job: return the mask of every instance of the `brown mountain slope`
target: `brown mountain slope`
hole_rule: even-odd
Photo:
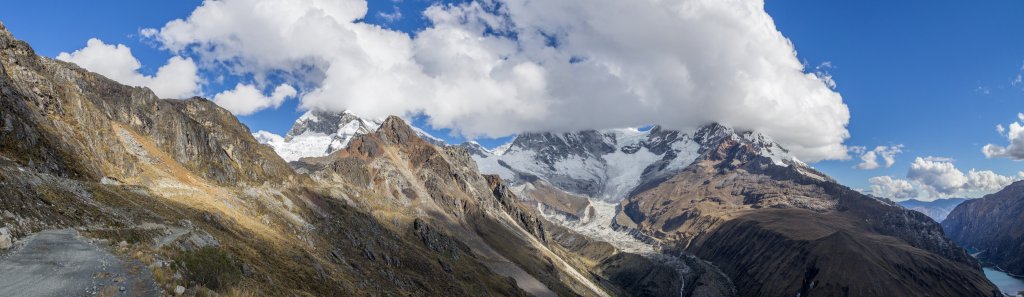
[[[211,288],[221,293],[280,296],[395,295],[494,296],[525,296],[510,279],[496,274],[473,255],[467,247],[451,237],[414,224],[399,228],[351,205],[348,197],[372,192],[353,187],[322,187],[299,175],[267,147],[258,144],[245,126],[223,109],[204,99],[172,100],[156,98],[148,89],[124,86],[70,64],[37,56],[26,43],[17,40],[0,24],[0,227],[17,239],[45,229],[76,228],[86,236],[102,240],[97,244],[150,266],[164,293],[170,295],[178,284],[188,289],[189,294],[201,294]],[[209,273],[218,274],[212,283]]]
[[[249,130],[226,111],[203,99],[177,100],[160,100],[149,89],[124,86],[71,64],[37,56],[27,44],[14,38],[9,32],[0,27],[0,48],[4,49],[1,83],[3,95],[1,118],[10,141],[4,141],[5,150],[19,152],[13,156],[39,170],[65,173],[77,177],[99,180],[104,175],[119,174],[118,178],[132,176],[132,161],[119,146],[110,145],[118,142],[114,125],[128,128],[139,135],[151,140],[163,151],[190,170],[220,184],[282,182],[292,174],[287,165],[270,150],[248,136]]]
[[[376,132],[354,138],[347,148],[328,157],[316,159],[306,159],[299,166],[311,172],[314,179],[325,185],[333,185],[345,188],[363,188],[366,192],[349,198],[380,220],[399,226],[420,225],[450,236],[465,244],[485,264],[493,270],[515,279],[529,293],[539,295],[562,295],[606,296],[606,290],[596,278],[587,275],[578,267],[566,261],[563,253],[547,243],[549,239],[543,221],[535,211],[523,206],[498,178],[482,176],[466,150],[458,147],[438,147],[424,141],[400,118],[390,116]]]
[[[1016,182],[996,193],[987,195],[980,199],[969,200],[957,206],[941,224],[952,239],[966,247],[981,252],[978,257],[982,261],[993,265],[1014,275],[1024,275],[1024,182]]]
[[[691,166],[662,183],[636,194],[622,202],[622,211],[615,221],[622,227],[635,229],[666,243],[673,244],[717,265],[734,280],[741,296],[942,296],[998,296],[998,291],[982,274],[976,262],[961,249],[944,236],[940,227],[924,215],[861,194],[837,184],[821,174],[800,164],[776,165],[769,159],[756,154],[756,148],[738,138],[726,138],[713,149],[707,151]]]

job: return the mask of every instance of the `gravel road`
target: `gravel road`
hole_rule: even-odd
[[[5,253],[0,259],[0,296],[157,296],[161,295],[152,279],[150,272],[139,263],[126,263],[107,251],[91,243],[74,229],[42,231],[27,237],[12,250]]]

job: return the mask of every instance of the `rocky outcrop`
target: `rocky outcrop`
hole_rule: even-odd
[[[1015,275],[1024,275],[1024,182],[1018,181],[995,193],[987,195],[979,199],[968,200],[957,206],[941,224],[951,239],[974,251],[979,252],[978,257],[983,262]]]
[[[523,228],[536,238],[546,243],[548,239],[543,222],[543,218],[538,215],[536,211],[525,206],[520,203],[517,196],[513,193],[499,176],[493,175],[483,175],[491,189],[492,193],[497,200],[502,210],[513,218],[519,226]]]

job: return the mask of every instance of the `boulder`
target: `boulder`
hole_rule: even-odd
[[[8,228],[4,227],[5,228],[0,228],[0,250],[5,250],[11,248],[13,245],[13,238]]]

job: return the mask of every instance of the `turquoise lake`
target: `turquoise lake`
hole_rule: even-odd
[[[1001,290],[1005,293],[1016,294],[1019,292],[1024,291],[1024,279],[1014,277],[1000,271],[985,266],[983,269],[985,276]]]

